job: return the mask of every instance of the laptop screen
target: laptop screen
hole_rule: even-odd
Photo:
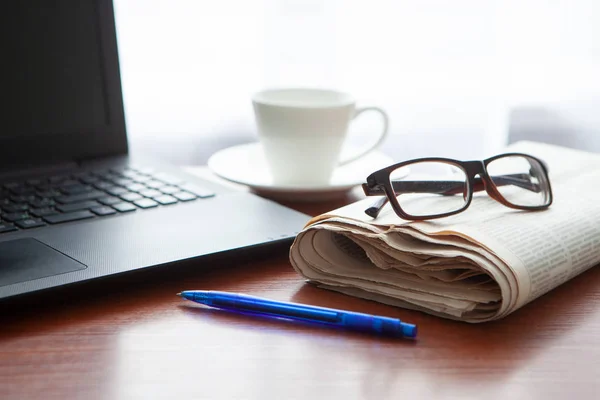
[[[113,8],[111,0],[26,0],[3,4],[3,26],[2,30],[3,68],[0,76],[2,91],[6,101],[2,111],[2,125],[0,129],[0,145],[3,155],[0,159],[0,167],[28,164],[38,165],[45,162],[70,161],[123,153],[127,150],[118,64]]]

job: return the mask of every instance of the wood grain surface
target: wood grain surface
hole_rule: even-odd
[[[4,303],[0,309],[0,399],[401,399],[405,398],[506,399],[600,399],[600,270],[594,268],[500,321],[477,325],[455,322],[326,291],[306,283],[290,267],[286,245],[260,254],[247,254],[216,260],[201,261],[167,269],[144,272]],[[400,318],[419,325],[419,338],[415,341],[388,339],[307,324],[241,315],[202,307],[183,301],[174,294],[185,289],[223,290]],[[286,204],[311,214],[327,211],[353,199],[347,198],[334,203]]]

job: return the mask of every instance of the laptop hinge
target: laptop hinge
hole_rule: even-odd
[[[56,174],[64,173],[77,167],[77,163],[72,161],[66,162],[59,162],[61,163],[46,164],[30,167],[19,167],[18,170],[12,169],[0,169],[0,181],[8,179],[13,179],[23,177],[33,177],[41,175]]]

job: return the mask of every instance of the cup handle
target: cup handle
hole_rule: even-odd
[[[354,161],[364,156],[368,153],[374,150],[381,145],[381,144],[387,136],[388,132],[389,120],[387,113],[382,109],[378,107],[364,107],[362,108],[357,108],[353,117],[352,116],[352,120],[356,119],[359,115],[365,112],[369,111],[373,111],[377,112],[381,115],[383,123],[383,127],[382,131],[376,141],[372,143],[369,147],[357,153],[352,155],[348,158],[340,161],[337,165],[345,165]]]

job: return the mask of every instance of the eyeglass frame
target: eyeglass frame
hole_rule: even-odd
[[[366,179],[367,183],[361,185],[366,196],[375,196],[380,195],[385,196],[366,209],[365,213],[373,218],[377,217],[388,201],[395,213],[403,219],[417,221],[441,218],[457,214],[466,210],[471,204],[474,193],[483,190],[493,199],[507,207],[520,210],[537,211],[546,209],[553,203],[553,197],[547,165],[544,161],[534,156],[525,153],[511,152],[496,155],[483,160],[465,161],[441,157],[419,158],[400,162],[371,173]],[[402,167],[421,162],[439,162],[460,167],[465,173],[468,192],[468,197],[463,207],[457,210],[439,214],[419,216],[414,216],[406,213],[399,204],[391,177],[392,172]],[[544,174],[547,185],[549,201],[545,205],[533,206],[515,205],[504,198],[487,172],[487,166],[494,160],[512,156],[524,157],[532,159],[539,163]],[[395,181],[399,184],[414,183],[418,185],[427,184],[427,181]]]

